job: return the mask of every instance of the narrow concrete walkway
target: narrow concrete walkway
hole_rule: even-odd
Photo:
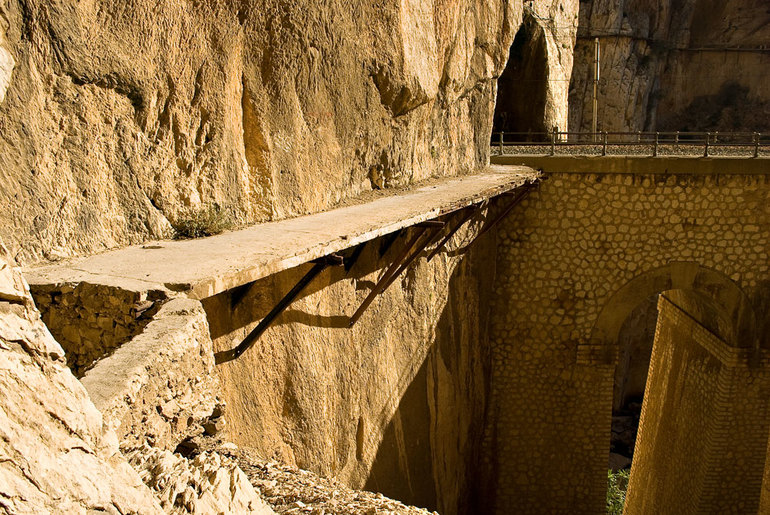
[[[512,190],[537,177],[537,172],[524,166],[491,166],[482,173],[434,181],[429,185],[406,191],[399,191],[372,201],[311,215],[258,225],[202,239],[148,243],[45,266],[28,268],[24,272],[29,284],[56,284],[85,282],[113,286],[134,291],[166,289],[185,293],[192,298],[201,299],[399,230],[440,216]]]

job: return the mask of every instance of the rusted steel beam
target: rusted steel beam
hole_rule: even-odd
[[[406,259],[408,260],[410,251],[414,248],[426,233],[429,227],[438,227],[437,233],[443,228],[445,222],[436,222],[430,223],[424,222],[415,225],[422,230],[417,232],[402,250],[402,251],[393,263],[383,275],[353,315],[351,316],[349,325],[352,327],[357,321],[376,297],[380,293],[389,285],[389,281],[392,275],[398,271],[402,262]],[[421,251],[425,246],[420,246]]]
[[[276,305],[258,324],[244,339],[239,345],[229,350],[215,353],[215,363],[220,364],[234,360],[248,350],[272,323],[296,298],[310,283],[317,276],[329,266],[342,265],[343,259],[340,255],[332,254],[314,261],[314,265]]]
[[[476,214],[479,212],[484,202],[481,203],[476,204],[467,208],[465,215],[463,215],[458,223],[453,227],[430,253],[426,259],[429,263],[441,250],[444,246],[461,227]]]

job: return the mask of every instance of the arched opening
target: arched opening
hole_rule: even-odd
[[[525,15],[524,21],[516,35],[510,48],[508,62],[497,84],[497,94],[493,125],[493,132],[511,132],[522,133],[522,140],[527,139],[526,133],[542,133],[550,130],[545,124],[545,112],[547,96],[548,72],[546,40],[542,29],[531,16]],[[544,137],[531,135],[529,139],[541,139]]]
[[[612,478],[625,478],[628,486],[625,513],[644,513],[682,510],[689,506],[703,507],[717,502],[741,502],[750,507],[758,504],[764,470],[764,460],[769,424],[756,420],[769,409],[763,391],[768,385],[768,376],[758,358],[761,352],[756,338],[754,313],[745,294],[726,276],[693,263],[673,263],[637,277],[615,293],[605,306],[594,329],[592,345],[605,348],[595,354],[610,358],[614,364],[613,410],[608,466]],[[727,486],[715,485],[711,479],[738,476],[738,483]],[[611,495],[617,495],[617,479],[611,479],[609,487]]]

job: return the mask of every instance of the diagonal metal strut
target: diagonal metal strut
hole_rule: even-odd
[[[422,230],[414,235],[391,266],[380,279],[356,311],[350,318],[350,328],[356,323],[376,297],[379,294],[385,291],[395,280],[422,252],[427,246],[437,241],[441,234],[445,223],[437,221],[429,221],[417,225],[422,226]],[[423,238],[431,226],[437,228],[430,237],[425,239]],[[415,251],[409,254],[414,247]]]
[[[315,261],[313,266],[244,339],[238,346],[229,350],[215,353],[215,364],[221,364],[236,359],[252,346],[253,344],[282,312],[287,308],[313,279],[330,265],[343,265],[343,258],[335,254],[330,255]]]
[[[467,208],[467,212],[460,220],[445,236],[439,243],[430,253],[426,259],[429,263],[441,250],[444,246],[464,224],[480,211],[485,202],[476,204]]]

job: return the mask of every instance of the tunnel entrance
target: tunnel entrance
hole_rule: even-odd
[[[545,111],[547,95],[548,68],[545,36],[543,31],[531,16],[525,15],[524,21],[516,35],[510,48],[508,62],[502,74],[499,78],[493,124],[493,132],[510,132],[521,133],[521,140],[528,141],[542,140],[546,136],[534,134],[548,132],[551,128],[545,126]]]

